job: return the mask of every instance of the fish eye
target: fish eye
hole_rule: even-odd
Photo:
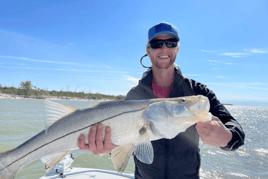
[[[142,135],[146,132],[146,128],[144,127],[143,127],[139,130],[139,134]]]
[[[187,101],[184,99],[179,100],[183,103]]]

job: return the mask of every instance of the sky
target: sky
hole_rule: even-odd
[[[86,92],[114,95],[126,95],[131,88],[136,85],[146,69],[140,65],[140,58],[146,54],[146,47],[148,31],[152,26],[160,22],[169,22],[178,28],[180,39],[180,51],[176,61],[185,76],[207,85],[211,90],[215,92],[220,101],[226,103],[234,103],[244,105],[268,106],[268,24],[267,20],[268,14],[268,0],[226,0],[222,1],[208,0],[188,0],[160,1],[138,0],[134,1],[126,0],[117,1],[63,0],[30,1],[12,0],[1,2],[0,11],[0,85],[19,87],[21,81],[31,81],[33,85],[46,90]],[[146,57],[143,59],[144,65],[151,66],[150,58]]]

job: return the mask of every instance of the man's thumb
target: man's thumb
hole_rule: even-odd
[[[212,121],[220,121],[220,119],[218,117],[214,116],[212,116]]]

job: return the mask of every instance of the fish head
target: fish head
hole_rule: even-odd
[[[163,138],[171,139],[175,137],[178,133],[183,132],[191,125],[195,123],[195,117],[205,111],[209,111],[210,106],[208,98],[201,95],[196,96],[192,96],[175,98],[166,98],[162,100],[159,100],[149,105],[145,113],[145,118],[149,124],[151,130],[149,135],[152,140],[155,140]]]
[[[210,105],[208,98],[204,96],[200,95],[196,96],[192,96],[175,98],[167,98],[167,99],[163,101],[163,103],[166,109],[171,115],[181,117],[185,117],[189,116],[190,117],[194,115],[195,116],[199,115],[201,112],[205,111],[209,111]]]

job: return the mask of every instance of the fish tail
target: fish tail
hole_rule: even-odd
[[[14,179],[15,177],[15,176],[20,169],[21,168],[20,166],[16,164],[12,164],[11,162],[12,158],[12,153],[14,149],[13,150],[5,151],[7,152],[0,153],[0,179]]]

